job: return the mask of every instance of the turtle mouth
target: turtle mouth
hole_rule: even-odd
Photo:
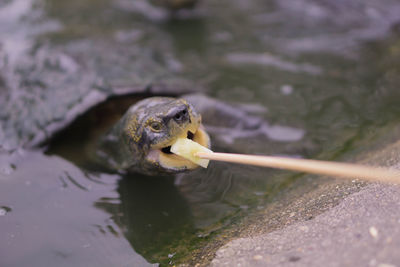
[[[168,154],[173,155],[173,153],[171,151],[171,146],[169,146],[161,148],[161,152],[165,154]],[[190,131],[187,131],[187,139],[194,140],[194,138],[195,134]]]
[[[170,142],[165,146],[161,148],[151,150],[147,158],[154,162],[157,162],[163,168],[171,172],[178,172],[182,171],[195,169],[200,166],[186,159],[171,152],[171,147],[176,141],[179,138],[177,137]],[[201,125],[196,129],[191,129],[187,130],[184,134],[178,137],[185,137],[205,147],[210,148],[210,140],[209,136]]]

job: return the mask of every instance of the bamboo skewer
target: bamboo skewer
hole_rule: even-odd
[[[379,168],[347,163],[330,162],[326,161],[303,159],[269,156],[248,155],[242,154],[220,153],[210,153],[198,152],[196,156],[205,159],[243,164],[291,170],[295,171],[346,178],[351,178],[353,179],[357,178],[372,181],[377,181],[400,184],[400,171],[384,168]]]

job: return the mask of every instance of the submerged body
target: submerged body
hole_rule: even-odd
[[[199,144],[208,148],[210,147],[210,139],[201,123],[201,115],[195,110],[193,106],[183,99],[167,97],[152,97],[140,101],[130,107],[123,117],[99,140],[96,152],[96,156],[106,168],[121,172],[138,172],[146,174],[167,174],[181,172],[196,169],[198,165],[184,158],[174,154],[170,150],[171,146],[180,138],[188,138]]]

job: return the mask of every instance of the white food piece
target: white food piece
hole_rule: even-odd
[[[211,153],[213,152],[209,149],[189,139],[185,138],[178,138],[176,142],[172,145],[170,150],[171,152],[180,156],[194,163],[203,167],[203,168],[207,168],[209,161],[208,159],[203,159],[196,156],[195,155],[196,153],[201,152],[207,153]]]

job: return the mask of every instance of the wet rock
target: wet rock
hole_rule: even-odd
[[[277,230],[270,230],[271,220],[258,220],[257,227],[246,225],[241,226],[254,230],[247,231],[247,237],[240,238],[232,241],[219,249],[210,266],[293,266],[294,261],[297,266],[341,266],[345,265],[358,266],[378,266],[388,264],[395,266],[400,260],[399,254],[397,253],[400,240],[399,220],[400,216],[400,185],[372,183],[346,196],[346,192],[351,186],[351,182],[335,189],[345,197],[335,205],[325,209],[323,205],[333,197],[325,198],[319,205],[313,206],[304,205],[309,213],[323,211],[309,220],[304,217],[297,221],[290,222],[290,218],[284,219],[288,224],[279,226]],[[400,146],[399,141],[389,144],[385,144],[386,140],[390,140],[392,136],[398,136],[399,128],[395,127],[380,137],[382,143],[381,148],[363,152],[359,157],[370,164],[374,162],[386,166],[398,167]],[[327,186],[324,192],[330,191],[334,188]],[[312,194],[308,197],[316,198]],[[295,205],[291,204],[293,210]]]

